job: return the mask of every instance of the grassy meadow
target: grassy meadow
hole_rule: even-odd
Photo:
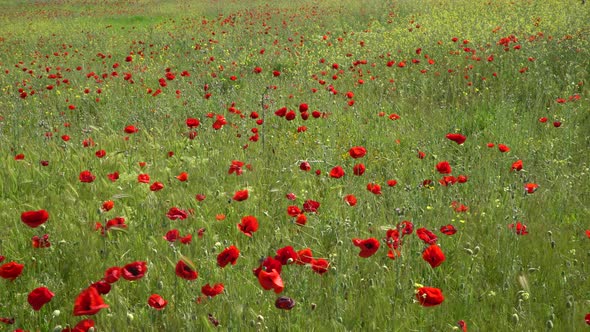
[[[449,0],[207,1],[104,0],[10,1],[0,1],[0,228],[0,330],[13,331],[197,331],[205,330],[336,331],[580,331],[590,329],[590,93],[590,7],[576,0],[453,1]],[[440,289],[442,296],[422,293]]]

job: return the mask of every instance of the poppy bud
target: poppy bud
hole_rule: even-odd
[[[295,301],[291,298],[283,296],[280,296],[275,302],[275,304],[276,308],[286,310],[291,310],[295,305]]]
[[[518,324],[519,320],[519,318],[518,313],[517,315],[516,313],[512,315],[512,320],[514,324]]]

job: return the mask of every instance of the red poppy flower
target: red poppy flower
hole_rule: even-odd
[[[400,242],[400,237],[398,229],[391,229],[387,230],[386,235],[385,242],[389,249],[398,249],[401,243]]]
[[[310,213],[316,213],[320,206],[320,203],[316,201],[312,200],[308,200],[304,202],[303,207],[304,211]]]
[[[296,264],[300,265],[309,264],[310,264],[313,259],[313,255],[311,250],[310,248],[306,248],[301,250],[297,251],[297,255]]]
[[[218,130],[222,128],[226,123],[227,125],[227,121],[224,116],[220,115],[217,115],[216,120],[212,125],[213,129]]]
[[[526,183],[524,187],[526,191],[530,194],[534,193],[534,192],[538,189],[539,185],[534,183]]]
[[[464,143],[466,139],[467,138],[463,135],[456,133],[450,133],[446,135],[446,138],[455,142],[460,145]]]
[[[380,244],[378,240],[374,238],[370,238],[362,240],[357,238],[353,238],[355,239],[352,239],[352,243],[361,250],[359,254],[360,257],[367,258],[371,256],[376,253],[380,246]]]
[[[390,259],[394,260],[399,257],[401,257],[401,251],[397,249],[389,249],[387,255]]]
[[[263,270],[268,271],[275,270],[280,274],[282,271],[282,266],[281,262],[269,256],[265,258],[262,262],[257,268],[253,270],[253,274],[258,277],[259,273]]]
[[[86,183],[90,183],[94,181],[96,177],[90,171],[86,170],[84,171],[83,171],[79,174],[79,178],[80,182]]]
[[[229,264],[235,265],[239,256],[240,252],[238,248],[233,245],[229,246],[231,247],[228,247],[221,252],[217,257],[217,263],[219,267],[223,268]]]
[[[465,321],[463,320],[461,320],[457,322],[457,326],[462,329],[460,330],[463,332],[467,332],[467,325]]]
[[[107,212],[111,210],[114,206],[114,202],[112,200],[108,200],[108,201],[103,202],[101,208],[102,211]]]
[[[303,103],[299,105],[299,112],[302,113],[308,111],[309,108],[307,104],[305,103]]]
[[[222,293],[224,289],[224,284],[222,283],[218,283],[211,287],[209,283],[205,284],[207,285],[202,286],[201,291],[202,294],[211,298],[216,296]]]
[[[0,256],[0,263],[4,261],[6,257],[1,255]]]
[[[359,176],[363,175],[366,170],[366,168],[364,164],[360,163],[361,164],[356,164],[353,168],[353,174],[357,176]]]
[[[437,171],[442,174],[451,174],[452,170],[451,167],[447,161],[441,161],[443,162],[439,162],[436,166]]]
[[[345,202],[350,206],[355,206],[357,203],[357,199],[354,195],[350,194],[344,197]]]
[[[105,304],[102,298],[98,292],[95,287],[88,287],[80,293],[77,297],[75,301],[73,314],[74,316],[89,315],[93,315],[99,312],[101,309],[109,307],[107,304]]]
[[[275,307],[279,309],[286,310],[291,310],[295,305],[295,301],[291,298],[283,296],[280,296],[275,302]]]
[[[22,213],[21,216],[21,221],[31,228],[35,228],[38,227],[43,224],[48,220],[49,216],[48,212],[45,210],[39,210],[37,211],[27,211]]]
[[[148,301],[148,305],[153,308],[157,310],[161,310],[166,306],[168,302],[158,294],[153,294],[149,296]]]
[[[469,208],[466,206],[456,201],[453,201],[451,204],[451,206],[454,210],[456,212],[467,212]]]
[[[49,238],[49,234],[45,234],[41,237],[37,236],[36,235],[32,237],[32,244],[33,248],[47,248],[51,246],[51,245],[48,238]]]
[[[464,175],[460,175],[456,178],[458,183],[464,183],[468,181],[468,177]]]
[[[139,174],[138,177],[138,182],[143,183],[148,183],[150,182],[150,178],[149,174]]]
[[[40,287],[35,289],[29,293],[27,298],[28,302],[35,311],[39,311],[43,306],[51,300],[54,295],[48,288],[44,287]]]
[[[381,190],[381,186],[379,184],[373,183],[369,183],[367,186],[367,190],[371,192],[376,195],[380,195],[382,194]]]
[[[175,177],[175,178],[182,182],[184,182],[188,180],[188,174],[185,172],[180,173],[178,176]]]
[[[282,248],[281,248],[276,251],[276,255],[274,258],[279,261],[282,265],[287,265],[293,263],[297,258],[297,254],[293,248],[292,246],[286,246]]]
[[[418,151],[417,156],[419,159],[424,159],[426,155],[424,152],[420,151]]]
[[[590,239],[590,229],[588,230],[585,231],[585,232],[588,238]]]
[[[147,267],[146,262],[142,261],[138,261],[127,264],[121,270],[121,274],[124,279],[131,281],[140,279],[144,276],[147,271]]]
[[[302,161],[299,167],[301,170],[306,171],[310,171],[311,169],[311,164],[310,166],[309,162],[305,161],[303,163]]]
[[[200,202],[206,199],[206,196],[203,194],[197,194],[195,197],[196,200]]]
[[[125,133],[130,134],[136,133],[138,130],[135,126],[131,125],[129,125],[125,127],[124,130]]]
[[[192,234],[189,234],[185,235],[186,236],[180,238],[180,242],[183,244],[190,244],[192,241]],[[201,236],[202,238],[202,235]]]
[[[0,266],[0,277],[6,279],[13,281],[14,280],[20,276],[24,268],[24,266],[25,265],[14,262],[9,262]]]
[[[367,152],[366,148],[365,148],[361,146],[354,146],[356,147],[352,147],[349,151],[349,155],[353,158],[355,159],[364,157],[365,156]]]
[[[405,220],[404,220],[397,225],[397,229],[401,231],[402,237],[406,235],[410,235],[413,232],[414,226],[412,222]]]
[[[437,241],[437,236],[426,228],[420,228],[416,230],[418,236],[424,243],[429,244],[435,244]]]
[[[427,287],[421,287],[417,289],[416,298],[421,305],[426,307],[439,305],[444,301],[444,297],[441,290],[437,288]]]
[[[96,222],[94,228],[95,231],[100,231],[103,236],[105,235],[105,231],[104,227],[100,222]]]
[[[514,229],[517,235],[528,235],[527,226],[522,223],[519,221],[515,224],[513,223],[508,225],[509,229]]]
[[[307,221],[307,216],[303,213],[302,213],[298,215],[295,220],[296,224],[301,225],[306,225]]]
[[[329,263],[327,260],[321,258],[319,259],[312,259],[311,264],[312,270],[317,273],[321,275],[327,272],[328,271]]]
[[[109,230],[111,228],[117,228],[122,229],[127,228],[127,225],[125,223],[125,219],[122,217],[117,217],[110,220],[108,220],[105,226],[105,230]]]
[[[67,329],[62,330],[62,332],[88,332],[91,328],[95,327],[95,322],[91,319],[84,319],[79,322],[74,326],[73,330]]]
[[[233,197],[233,200],[238,201],[243,201],[249,198],[249,193],[247,189],[244,189],[246,190],[236,191]]]
[[[175,272],[177,276],[187,280],[194,280],[198,278],[198,272],[196,271],[182,260],[179,260],[176,265]]]
[[[99,294],[104,295],[109,293],[111,289],[111,285],[104,280],[101,280],[92,284],[91,283],[91,287],[95,287]]]
[[[122,268],[114,266],[116,267],[111,267],[106,270],[104,274],[104,280],[109,283],[114,283],[119,280],[119,279],[121,275],[121,269]]]
[[[114,172],[114,173],[107,174],[107,178],[108,177],[110,181],[114,182],[119,179],[119,174],[118,172]]]
[[[390,187],[393,187],[397,185],[397,181],[392,179],[387,181],[387,185]]]
[[[206,230],[205,228],[201,228],[197,230],[197,235],[199,239],[202,238]],[[188,235],[183,238],[181,238],[181,242],[184,243],[183,240],[184,238],[188,237]],[[192,234],[188,234],[190,235],[190,239],[192,240]],[[190,243],[190,241],[189,240],[186,244]]]
[[[258,280],[261,286],[266,290],[274,290],[274,292],[278,294],[282,292],[284,288],[284,285],[280,273],[273,269],[269,272],[265,271],[266,270],[261,270],[258,275]]]
[[[176,220],[178,219],[183,220],[187,218],[188,217],[188,213],[184,210],[178,209],[177,207],[173,207],[171,208],[170,208],[166,215],[170,220]]]
[[[95,152],[96,157],[101,158],[105,157],[106,155],[106,151],[104,150],[99,150]]]
[[[180,234],[178,230],[177,229],[173,229],[173,230],[168,231],[163,238],[167,241],[169,242],[173,242],[177,241],[180,237]]]
[[[288,110],[287,107],[283,107],[279,109],[274,113],[276,116],[283,117],[285,116]]]
[[[287,211],[288,215],[292,217],[295,217],[302,213],[298,206],[288,206]]]
[[[241,221],[237,226],[239,230],[249,237],[252,237],[252,233],[256,232],[258,229],[259,225],[257,219],[253,216],[246,216],[241,219]]]
[[[439,180],[439,183],[443,186],[447,186],[452,185],[458,182],[458,180],[456,177],[452,176],[444,176],[443,178]]]
[[[187,118],[186,121],[186,125],[190,128],[195,128],[199,126],[200,124],[200,123],[199,119],[193,118]]]
[[[441,226],[440,231],[442,233],[449,236],[455,234],[457,231],[455,227],[453,225],[449,224],[445,226]]]
[[[511,171],[518,171],[522,170],[523,166],[523,164],[522,160],[517,160],[517,161],[513,163],[511,167]]]
[[[337,166],[333,168],[332,168],[329,174],[331,178],[340,178],[344,176],[345,174],[345,173],[341,166]]]
[[[155,181],[150,187],[150,190],[155,192],[156,191],[162,190],[164,187],[163,183]]]
[[[509,152],[510,150],[511,149],[507,146],[503,144],[498,144],[498,147],[499,151],[504,153],[505,152]]]
[[[446,259],[444,254],[438,245],[434,244],[432,244],[427,248],[423,251],[422,256],[424,260],[428,262],[431,266],[433,268],[440,266],[445,260]]]
[[[245,163],[237,160],[233,160],[229,168],[228,173],[228,174],[232,174],[234,173],[239,176],[240,175],[243,173],[242,167],[244,164]]]
[[[590,325],[590,313],[588,313],[587,315],[586,313],[585,320],[586,324],[589,325]]]

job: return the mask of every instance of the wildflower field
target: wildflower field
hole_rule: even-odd
[[[61,0],[57,1],[0,1],[0,236],[0,330],[13,331],[197,331],[205,330],[336,331],[581,331],[590,329],[590,93],[590,7],[577,0],[433,0],[251,1]]]

